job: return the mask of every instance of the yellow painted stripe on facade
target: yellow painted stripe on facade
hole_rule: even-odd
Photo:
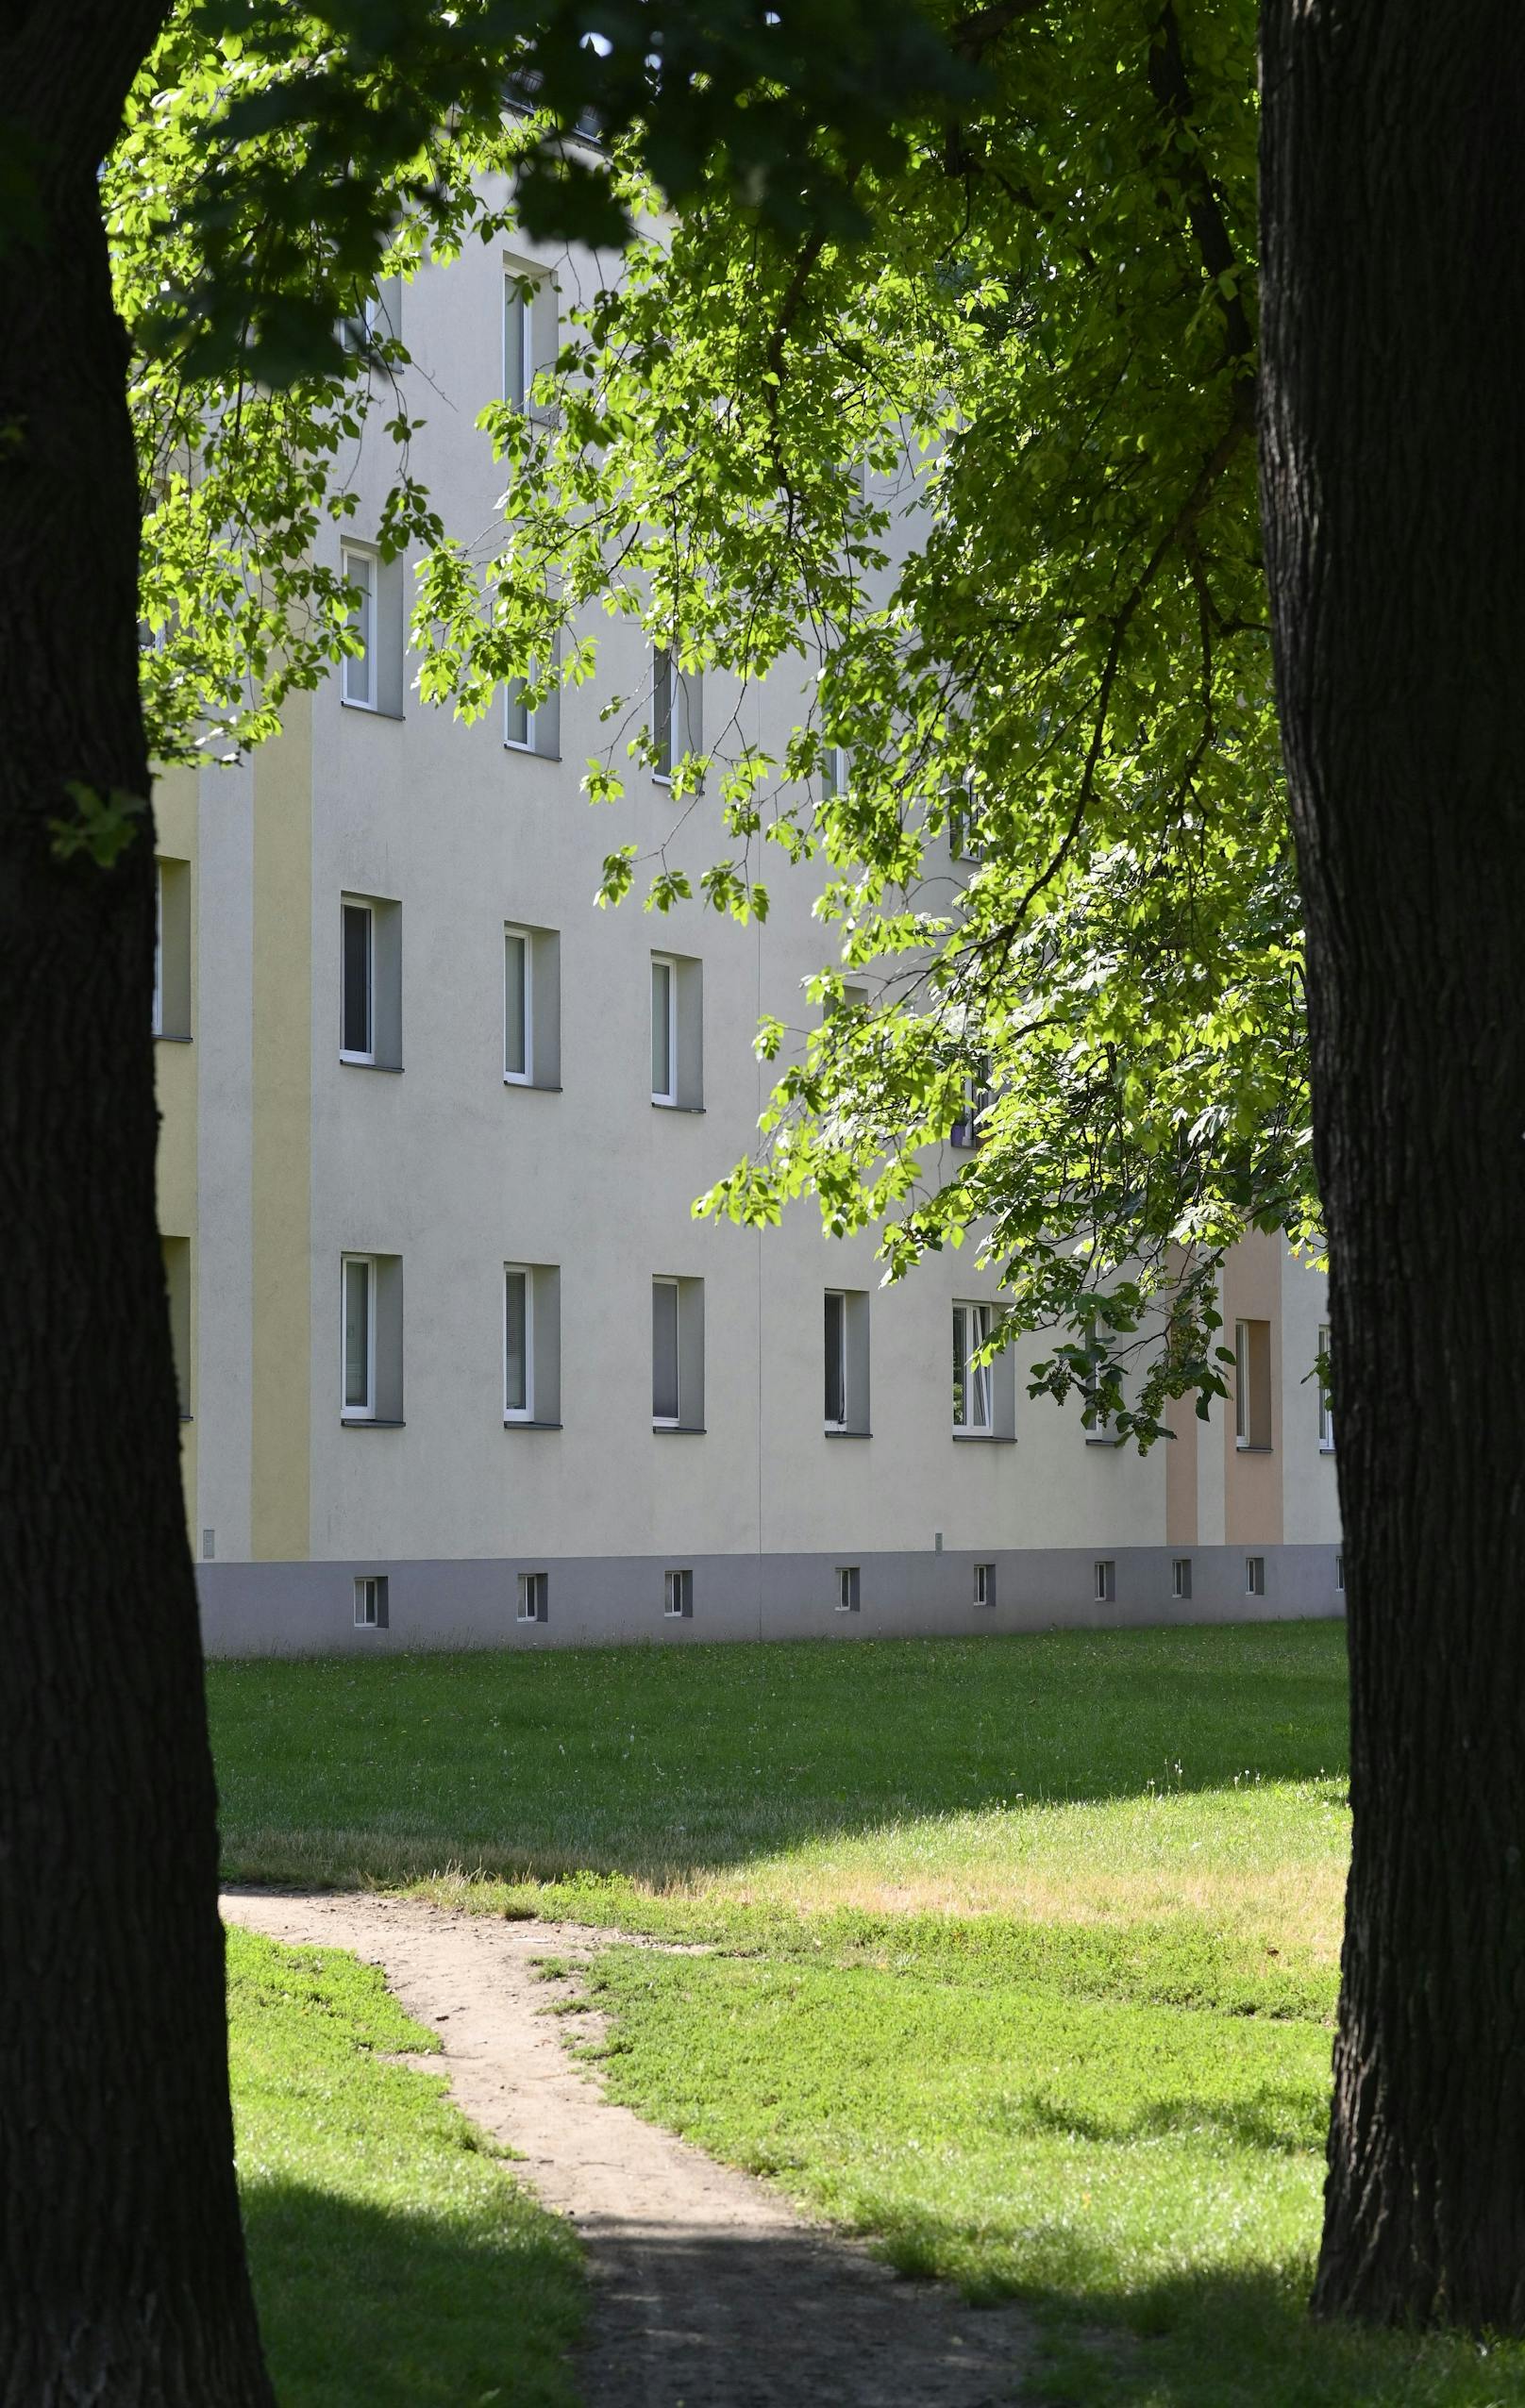
[[[189,1418],[181,1422],[181,1473],[188,1529],[194,1534],[197,1507],[197,1352],[199,1334],[197,1300],[198,1227],[197,1007],[197,874],[198,780],[194,772],[183,768],[170,771],[157,778],[154,793],[155,849],[159,860],[189,865],[189,1042],[167,1037],[155,1045],[155,1079],[159,1125],[156,1165],[157,1216],[163,1237],[182,1242],[187,1250],[183,1292],[175,1313],[177,1366]]]
[[[311,702],[299,694],[286,704],[284,733],[260,749],[254,765],[254,806],[251,1554],[255,1560],[306,1560],[310,1547],[311,848]]]

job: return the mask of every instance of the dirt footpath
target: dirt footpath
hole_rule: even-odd
[[[603,2099],[594,2079],[569,2057],[561,2037],[567,2020],[586,2033],[587,2020],[544,2014],[568,1988],[539,1978],[532,1961],[547,1956],[583,1965],[601,1935],[577,1926],[473,1916],[365,1894],[302,1895],[240,1890],[224,1894],[224,1916],[284,1942],[344,1948],[379,1966],[407,2012],[440,2033],[444,2056],[416,2061],[448,2075],[455,2100],[475,2123],[524,2154],[522,2172],[546,2205],[575,2221],[587,2248],[593,2292],[590,2335],[577,2372],[587,2408],[968,2408],[1018,2400],[1030,2333],[1017,2309],[970,2310],[947,2285],[901,2281],[859,2246],[813,2227],[766,2186]]]

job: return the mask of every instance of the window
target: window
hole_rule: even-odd
[[[191,1036],[191,968],[192,942],[190,861],[156,859],[155,946],[151,1032],[156,1038],[187,1042]]]
[[[560,1085],[560,936],[556,930],[511,925],[505,928],[504,1025],[504,1077],[506,1083],[552,1089]]]
[[[357,595],[350,611],[349,626],[359,642],[359,650],[345,654],[343,669],[343,698],[347,704],[373,711],[377,706],[377,656],[376,593],[377,560],[371,553],[346,547],[341,556],[344,579]]]
[[[984,859],[983,844],[982,813],[973,791],[972,779],[966,776],[947,795],[947,826],[950,856],[956,861],[967,861],[971,866],[980,864]]]
[[[503,326],[503,399],[521,412],[528,410],[537,364],[534,336],[534,282],[512,270],[505,275]]]
[[[386,1576],[357,1576],[354,1581],[354,1620],[356,1628],[381,1630],[388,1627],[389,1616],[388,1580]]]
[[[653,953],[650,962],[650,1095],[654,1105],[694,1112],[703,1109],[703,963],[697,959]]]
[[[548,1574],[544,1571],[519,1573],[517,1580],[517,1603],[516,1619],[522,1623],[545,1623],[548,1618]]]
[[[677,1028],[678,978],[676,962],[668,957],[653,955],[651,961],[651,1094],[653,1102],[672,1105],[677,1102],[678,1033]]]
[[[846,1427],[847,1397],[848,1392],[846,1351],[846,1298],[842,1293],[828,1290],[825,1296],[825,1373],[824,1419],[827,1430],[841,1430]]]
[[[375,1354],[376,1327],[376,1264],[373,1257],[346,1256],[343,1264],[343,1411],[345,1418],[374,1418],[376,1413]]]
[[[860,1612],[861,1573],[858,1565],[837,1566],[836,1578],[837,1583],[836,1611],[847,1613]]]
[[[560,1269],[556,1265],[510,1263],[504,1265],[504,1424],[560,1427]]]
[[[664,1615],[673,1618],[690,1618],[693,1612],[693,1573],[691,1568],[668,1569],[664,1574]]]
[[[401,1068],[401,906],[377,898],[345,894],[341,900],[340,995],[340,1059],[358,1066],[395,1070]]]
[[[868,1296],[866,1292],[827,1290],[824,1300],[824,1430],[830,1434],[868,1435]]]
[[[530,680],[518,677],[506,681],[504,739],[507,748],[546,759],[560,758],[560,687],[553,683],[542,701],[531,707],[527,698],[530,689]],[[538,685],[539,670],[534,670],[534,680]]]
[[[1266,1594],[1265,1558],[1259,1555],[1247,1557],[1245,1563],[1245,1591],[1247,1595],[1263,1597]]]
[[[846,749],[839,744],[830,744],[824,748],[821,759],[822,795],[828,799],[846,795],[850,772]]]
[[[1114,1601],[1116,1590],[1115,1578],[1115,1562],[1112,1559],[1096,1560],[1094,1570],[1094,1597],[1098,1603]]]
[[[950,1131],[950,1141],[955,1147],[976,1149],[981,1142],[981,1123],[994,1100],[994,1091],[989,1082],[988,1064],[982,1061],[976,1074],[965,1078],[963,1083],[964,1109]]]
[[[1320,1374],[1318,1392],[1318,1441],[1320,1451],[1333,1452],[1334,1440],[1332,1393],[1325,1377]],[[1318,1355],[1322,1363],[1328,1364],[1330,1346],[1330,1328],[1328,1324],[1318,1327]]]
[[[373,949],[372,911],[368,904],[345,901],[342,907],[343,938],[342,1056],[347,1060],[368,1063],[374,1062]]]
[[[533,1069],[532,939],[526,929],[511,928],[505,929],[505,1014],[504,1078],[510,1082],[531,1083]]]
[[[1192,1560],[1188,1557],[1174,1560],[1172,1565],[1172,1597],[1180,1601],[1191,1600],[1192,1593]]]
[[[401,553],[383,560],[378,547],[346,543],[341,553],[342,578],[354,594],[347,620],[350,632],[358,640],[359,649],[345,654],[342,665],[341,694],[344,705],[393,718],[403,716],[404,592],[405,564]]]
[[[344,350],[353,355],[363,355],[381,343],[401,339],[401,277],[389,276],[364,293],[354,309],[340,322],[340,340]]]
[[[975,1564],[974,1568],[973,1603],[978,1608],[995,1608],[997,1601],[997,1564],[993,1562]]]
[[[1271,1444],[1270,1323],[1265,1320],[1239,1319],[1235,1325],[1235,1445],[1242,1450],[1267,1450]]]
[[[975,1359],[991,1335],[992,1309],[981,1303],[954,1303],[952,1310],[953,1360],[953,1426],[956,1433],[991,1434],[994,1429],[992,1366]]]
[[[341,1260],[341,1410],[345,1424],[400,1426],[402,1417],[402,1268],[400,1257],[345,1253]]]
[[[1342,1593],[1345,1589],[1345,1571],[1343,1550],[1337,1550],[1334,1559],[1334,1580],[1336,1591]]]
[[[505,1419],[529,1420],[534,1417],[532,1343],[533,1302],[531,1274],[525,1266],[509,1265],[505,1271],[505,1376],[504,1407]]]
[[[664,1276],[652,1279],[652,1421],[654,1430],[697,1430],[703,1429],[703,1281]]]
[[[662,782],[670,781],[676,764],[702,750],[702,683],[699,672],[684,672],[678,667],[672,651],[663,645],[653,649],[651,713],[650,730],[653,747],[653,776]]]

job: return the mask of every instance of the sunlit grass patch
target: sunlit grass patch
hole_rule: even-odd
[[[580,2250],[567,2228],[541,2208],[449,2101],[442,2078],[383,2062],[386,2054],[437,2050],[437,2037],[407,2017],[386,1991],[379,1972],[338,1949],[287,1948],[235,1928],[227,1932],[230,2047],[243,2206],[265,2348],[282,2408],[399,2408],[498,2399],[536,2408],[571,2408],[575,2399],[564,2360],[581,2324]]]

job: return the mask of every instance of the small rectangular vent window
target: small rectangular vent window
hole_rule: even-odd
[[[544,1571],[519,1573],[517,1584],[517,1620],[522,1623],[545,1623],[548,1618],[548,1574]]]
[[[388,1580],[386,1576],[358,1576],[354,1582],[354,1627],[367,1629],[384,1629],[388,1627]]]
[[[1247,1556],[1245,1565],[1246,1574],[1245,1590],[1246,1595],[1261,1597],[1265,1595],[1265,1569],[1264,1556]]]
[[[1096,1560],[1095,1566],[1095,1597],[1097,1602],[1110,1602],[1114,1600],[1116,1592],[1114,1559]]]
[[[997,1602],[997,1564],[993,1563],[976,1563],[974,1569],[974,1603],[976,1607],[994,1608]]]
[[[1345,1589],[1345,1570],[1343,1549],[1335,1553],[1334,1565],[1334,1578],[1336,1591],[1343,1593]]]
[[[1174,1559],[1172,1566],[1172,1597],[1178,1600],[1189,1600],[1192,1596],[1192,1558]]]
[[[837,1566],[837,1585],[836,1611],[854,1613],[860,1611],[860,1567],[855,1565]]]
[[[691,1568],[668,1569],[664,1574],[664,1615],[673,1618],[685,1618],[693,1616],[693,1573]]]

